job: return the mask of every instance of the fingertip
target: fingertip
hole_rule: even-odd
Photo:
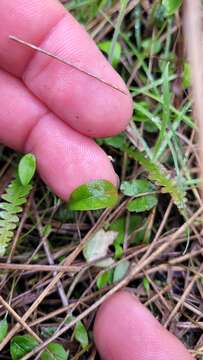
[[[74,189],[83,184],[94,180],[101,179],[111,181],[116,187],[117,181],[117,176],[110,161],[105,153],[92,139],[88,138],[83,135],[78,133],[69,127],[51,113],[47,113],[36,125],[30,134],[25,146],[25,151],[33,153],[37,159],[37,165],[40,176],[53,191],[57,195],[64,200],[67,201],[70,195]]]
[[[145,307],[131,294],[125,291],[121,291],[111,297],[101,306],[96,317],[94,328],[94,335],[95,343],[100,355],[103,360],[115,359],[120,360],[133,360],[137,359],[142,360],[172,360],[176,359],[183,360],[193,360],[191,356],[178,339],[177,339],[159,324],[159,323]]]
[[[40,53],[36,53],[23,75],[23,79],[27,87],[38,97],[58,116],[74,129],[87,136],[92,137],[106,137],[115,135],[125,129],[132,115],[132,99],[126,86],[123,80],[107,61],[90,37],[71,15],[67,13],[55,26],[48,34],[40,46],[44,49],[73,64],[84,71],[79,71],[75,68],[47,56],[44,56]]]

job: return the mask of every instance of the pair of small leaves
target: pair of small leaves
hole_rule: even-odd
[[[28,335],[22,336],[16,336],[11,340],[10,351],[12,360],[19,360],[34,349],[39,345],[38,341],[33,337]],[[43,351],[40,358],[42,360],[68,360],[68,352],[66,352],[62,345],[54,342],[48,345],[46,350]],[[74,332],[74,336],[76,340],[80,343],[83,349],[87,347],[89,343],[87,330],[81,321],[78,321],[75,327]],[[6,336],[7,330],[6,324],[3,319],[0,323],[0,335],[2,336],[2,340]]]
[[[19,360],[34,349],[39,345],[38,341],[33,337],[28,335],[23,335],[25,336],[16,336],[11,340],[10,351],[12,360]],[[62,345],[53,342],[48,345],[46,350],[43,351],[40,358],[42,360],[67,360],[68,358],[68,354],[64,349]]]
[[[98,289],[104,288],[105,286],[110,285],[114,283],[116,283],[122,280],[126,275],[128,271],[130,266],[130,262],[129,261],[124,259],[113,269],[104,272],[99,275],[96,282]]]
[[[15,336],[11,341],[10,348],[10,352],[12,360],[18,360],[20,359],[28,353],[32,351],[33,349],[39,345],[38,341],[35,338],[28,335],[24,335],[26,336]]]
[[[44,351],[41,356],[41,360],[67,360],[68,358],[68,352],[66,352],[61,344],[56,343],[52,342],[54,343],[50,343],[47,347],[47,350]]]
[[[137,198],[133,200],[128,203],[127,208],[130,212],[137,212],[137,213],[150,210],[151,209],[157,205],[157,196],[154,194],[147,194],[153,192],[154,192],[155,188],[153,184],[146,180],[141,180],[137,179],[139,180],[125,181],[121,184],[121,191],[122,191],[124,195],[133,197],[136,196]]]

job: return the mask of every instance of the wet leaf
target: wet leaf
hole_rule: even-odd
[[[75,189],[71,195],[68,205],[70,210],[92,210],[101,209],[105,208],[112,207],[117,204],[118,198],[118,194],[116,189],[114,185],[108,181],[104,180],[96,180],[86,184],[84,184]]]

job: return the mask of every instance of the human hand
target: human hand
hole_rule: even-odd
[[[44,180],[57,195],[66,200],[72,191],[81,184],[96,179],[107,179],[116,185],[117,177],[105,152],[90,138],[111,136],[121,131],[126,127],[132,112],[132,101],[123,81],[110,65],[84,30],[64,8],[57,0],[15,0],[11,1],[1,0],[0,45],[0,85],[1,89],[0,106],[0,142],[18,151],[25,152],[32,152],[37,158],[38,172]],[[9,35],[15,35],[24,40],[39,46],[77,65],[125,91],[127,95],[123,94],[84,74],[68,66],[16,43],[9,39]]]
[[[114,295],[101,306],[96,318],[94,330],[94,337],[97,348],[103,360],[189,360],[194,360],[178,339],[161,326],[157,320],[152,315],[132,294],[123,291]]]
[[[38,170],[41,176],[57,195],[66,200],[75,187],[94,179],[106,179],[116,184],[117,177],[107,156],[95,143],[90,137],[111,136],[121,131],[126,127],[132,112],[132,103],[130,95],[124,95],[81,73],[41,54],[36,53],[9,40],[9,35],[15,35],[27,41],[42,47],[80,66],[86,70],[126,91],[126,87],[121,79],[108,63],[85,32],[56,0],[14,0],[10,3],[6,0],[1,0],[0,47],[0,84],[1,88],[0,107],[0,142],[18,151],[34,153],[37,159]],[[97,347],[103,359],[129,360],[133,359],[146,360],[192,360],[191,356],[176,339],[162,328],[147,310],[127,293],[119,293],[114,296],[103,305],[99,312],[96,320],[94,333]]]

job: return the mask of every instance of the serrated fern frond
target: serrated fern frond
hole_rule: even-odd
[[[174,202],[182,214],[183,214],[183,210],[185,207],[185,190],[180,186],[178,184],[175,179],[171,179],[165,168],[160,164],[157,164],[148,158],[144,156],[146,155],[138,150],[131,149],[127,149],[128,156],[139,162],[148,173],[149,175],[149,179],[162,188],[162,192],[170,194]]]
[[[23,210],[22,205],[26,204],[27,198],[33,186],[29,184],[25,186],[21,184],[20,180],[14,179],[8,186],[5,193],[0,198],[5,201],[0,202],[0,256],[4,256],[7,247],[9,243],[12,239],[14,234],[14,230],[15,230],[19,222],[19,218],[18,214],[20,214]]]

